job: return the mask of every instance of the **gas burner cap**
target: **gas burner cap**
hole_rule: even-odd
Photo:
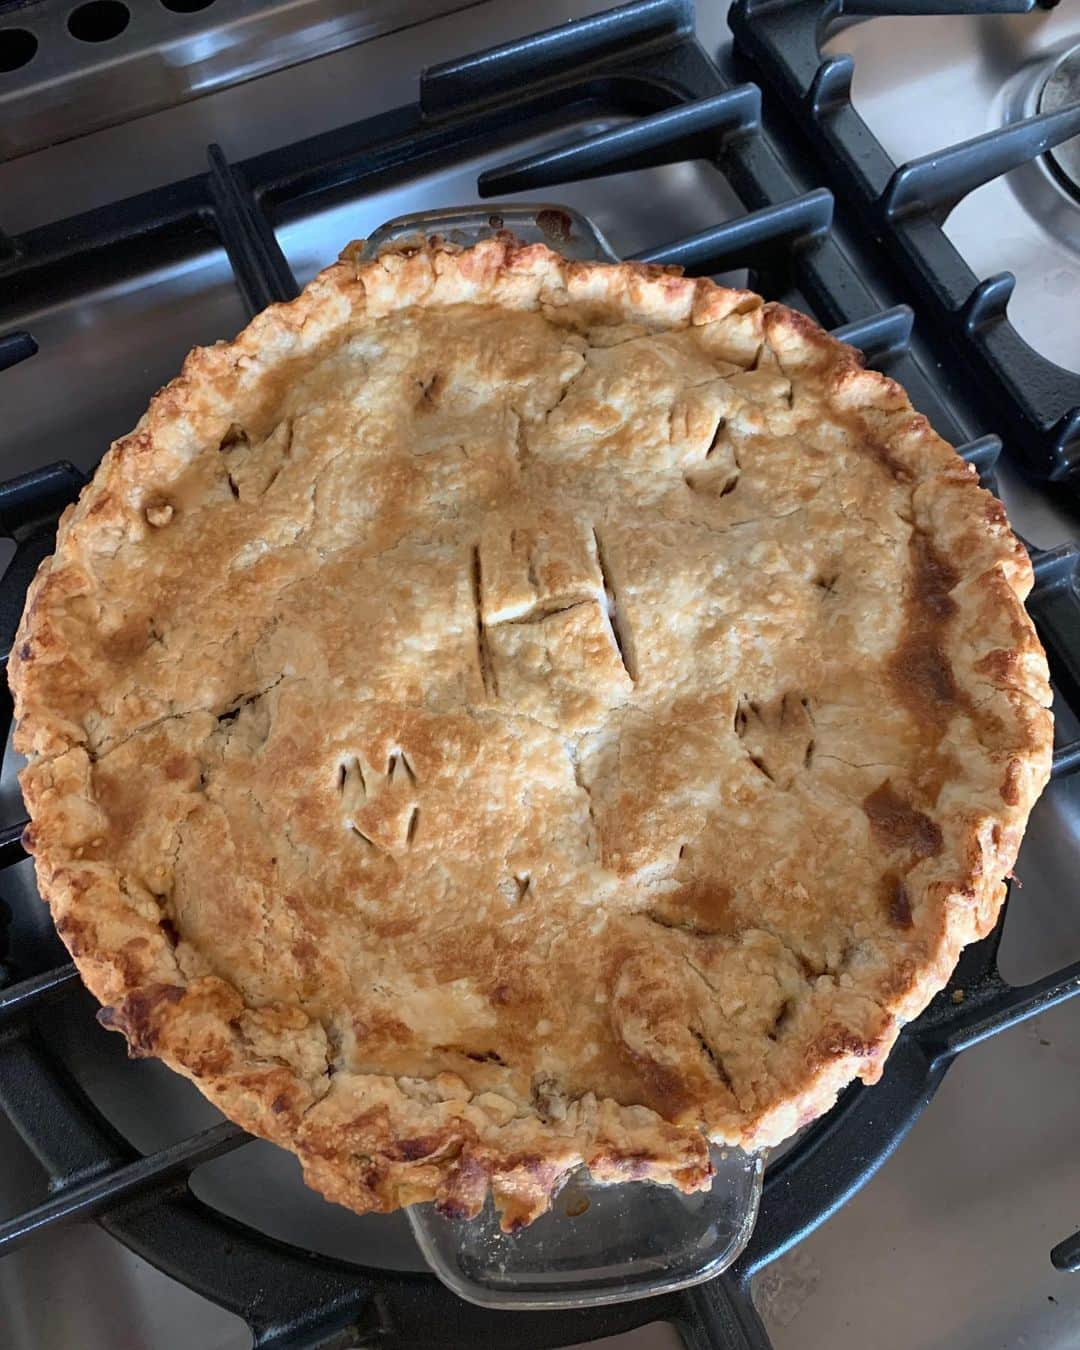
[[[1050,71],[1039,94],[1038,107],[1039,112],[1054,112],[1080,101],[1080,42],[1060,57]],[[1057,175],[1074,194],[1080,197],[1080,135],[1047,152],[1046,157]]]

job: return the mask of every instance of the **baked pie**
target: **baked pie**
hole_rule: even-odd
[[[187,1076],[231,1119],[299,1155],[309,1184],[360,1213],[434,1199],[449,1214],[475,1215],[490,1191],[510,1230],[544,1213],[561,1179],[582,1162],[603,1182],[646,1178],[692,1191],[710,1184],[709,1139],[753,1149],[778,1142],[827,1109],[850,1079],[876,1080],[899,1030],[948,979],[962,947],[994,926],[1028,814],[1048,776],[1052,735],[1046,662],[1023,604],[1033,573],[998,503],[892,382],[798,312],[655,266],[584,264],[504,235],[463,250],[436,239],[362,261],[354,244],[291,304],[271,306],[234,341],[194,351],[61,520],[55,551],[34,580],[10,665],[39,885],[106,1025]]]

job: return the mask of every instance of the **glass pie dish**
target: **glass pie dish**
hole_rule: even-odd
[[[734,1148],[712,1148],[715,1173],[710,1190],[686,1195],[672,1188],[642,1181],[614,1185],[597,1183],[582,1168],[569,1175],[548,1213],[512,1236],[502,1232],[491,1200],[474,1220],[447,1219],[431,1203],[411,1207],[406,1213],[422,1255],[440,1280],[462,1299],[496,1309],[550,1310],[613,1303],[667,1293],[712,1279],[735,1261],[749,1239],[757,1215],[765,1159]],[[552,203],[516,203],[441,209],[400,217],[384,224],[367,239],[360,257],[367,260],[388,248],[402,248],[434,234],[465,247],[506,229],[527,243],[541,242],[575,260],[619,261],[602,233],[588,218],[570,208]]]
[[[455,1220],[442,1217],[431,1203],[412,1207],[406,1212],[422,1254],[440,1280],[462,1298],[489,1308],[537,1310],[582,1307],[659,1295],[706,1281],[724,1271],[738,1256],[749,1239],[758,1213],[764,1158],[735,1149],[712,1149],[715,1174],[710,1190],[687,1195],[672,1188],[644,1181],[607,1185],[594,1182],[583,1168],[572,1174],[556,1196],[550,1211],[514,1235],[502,1233],[490,1198],[476,1220]]]

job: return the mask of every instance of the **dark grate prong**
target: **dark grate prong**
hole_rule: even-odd
[[[732,140],[760,130],[760,90],[747,83],[709,98],[691,102],[557,149],[522,158],[482,173],[477,181],[480,197],[488,197],[698,158],[715,159]]]
[[[1020,122],[987,133],[962,143],[909,162],[896,170],[882,198],[882,209],[889,220],[929,213],[940,221],[970,192],[999,176],[1026,163],[1080,133],[1080,104],[1052,112],[1037,114]]]
[[[756,211],[695,235],[634,255],[634,260],[654,264],[679,265],[696,274],[710,274],[745,266],[757,270],[785,260],[793,250],[809,247],[826,236],[832,221],[833,195],[825,189],[818,189],[800,197]]]
[[[966,999],[943,1023],[933,1024],[919,1039],[925,1050],[936,1060],[953,1057],[982,1041],[1080,994],[1080,962],[1075,962],[1061,970],[1024,986],[1010,986],[1000,980],[989,982],[985,990]]]
[[[1054,749],[1052,760],[1051,779],[1063,778],[1080,771],[1080,739],[1078,739]]]
[[[1068,542],[1054,548],[1045,550],[1030,550],[1035,579],[1035,589],[1033,595],[1070,586],[1080,562],[1080,545]]]
[[[623,58],[692,33],[694,25],[693,0],[638,0],[572,23],[563,24],[461,59],[432,66],[421,74],[420,106],[426,118],[442,117],[490,102],[510,92],[517,93],[523,84],[531,86],[562,77],[568,68],[587,69],[617,54]]]
[[[222,240],[246,306],[252,315],[260,312],[272,303],[291,300],[299,293],[296,281],[268,221],[256,204],[254,197],[242,176],[229,164],[219,146],[215,144],[207,148],[210,166],[209,187]]]
[[[48,1228],[84,1220],[106,1212],[136,1193],[149,1197],[157,1189],[190,1172],[196,1167],[249,1142],[252,1137],[232,1122],[226,1121],[168,1148],[105,1172],[88,1180],[64,1187],[46,1202],[0,1225],[0,1258]]]
[[[962,316],[965,329],[971,335],[1006,319],[1007,307],[1015,288],[1016,278],[1012,273],[1004,272],[981,281],[975,288],[963,307]]]
[[[850,103],[852,82],[854,71],[854,59],[848,55],[838,55],[822,62],[815,75],[807,99],[812,114],[819,119]]]
[[[862,350],[867,366],[882,367],[904,355],[909,350],[914,320],[913,310],[905,305],[900,305],[832,330],[832,337]]]
[[[37,353],[38,347],[37,343],[30,333],[23,330],[0,335],[0,371],[5,370]]]
[[[1080,407],[1075,407],[1064,414],[1053,429],[1052,452],[1055,465],[1049,476],[1051,482],[1070,482],[1075,484],[1080,475]]]
[[[1070,1237],[1057,1244],[1050,1252],[1051,1262],[1055,1269],[1068,1273],[1074,1273],[1080,1270],[1080,1231]]]
[[[70,963],[15,983],[0,991],[0,1027],[44,1002],[60,996],[80,986],[79,976],[74,964]]]
[[[993,481],[995,476],[996,466],[1002,450],[1002,440],[996,435],[988,434],[957,448],[957,453],[976,468],[983,485],[993,490]]]
[[[58,461],[0,484],[0,535],[16,540],[28,539],[50,522],[75,499],[86,480],[83,474],[68,461]]]
[[[1035,623],[1047,653],[1052,681],[1059,697],[1074,709],[1080,709],[1080,643],[1076,640],[1080,629],[1080,591],[1077,584],[1080,579],[1080,545],[1070,542],[1048,550],[1028,549],[1034,573],[1034,586],[1027,600],[1027,607]]]
[[[13,865],[24,860],[27,854],[22,842],[22,835],[29,820],[23,818],[0,828],[0,870]]]

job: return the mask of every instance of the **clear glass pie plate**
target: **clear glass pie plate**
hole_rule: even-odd
[[[495,1309],[547,1310],[612,1303],[662,1294],[706,1281],[723,1271],[737,1258],[754,1230],[765,1158],[738,1149],[713,1147],[711,1155],[715,1173],[710,1190],[686,1195],[666,1186],[639,1181],[614,1185],[597,1183],[583,1167],[572,1174],[556,1196],[549,1212],[518,1233],[503,1234],[491,1199],[474,1220],[447,1219],[430,1203],[409,1208],[408,1218],[423,1257],[440,1280],[464,1300]],[[384,224],[366,240],[361,256],[368,260],[385,249],[400,249],[435,234],[464,247],[506,229],[528,243],[541,242],[575,260],[618,261],[597,225],[580,213],[561,204],[515,202],[444,208],[400,217]]]
[[[503,1234],[491,1200],[474,1220],[445,1219],[432,1204],[414,1206],[406,1212],[422,1254],[440,1280],[463,1299],[489,1308],[535,1310],[581,1307],[653,1296],[701,1283],[724,1271],[738,1256],[750,1237],[758,1211],[764,1158],[735,1149],[712,1149],[715,1174],[710,1190],[686,1195],[666,1186],[638,1181],[609,1185],[594,1182],[583,1168],[573,1174],[557,1195],[549,1212],[516,1234]]]

